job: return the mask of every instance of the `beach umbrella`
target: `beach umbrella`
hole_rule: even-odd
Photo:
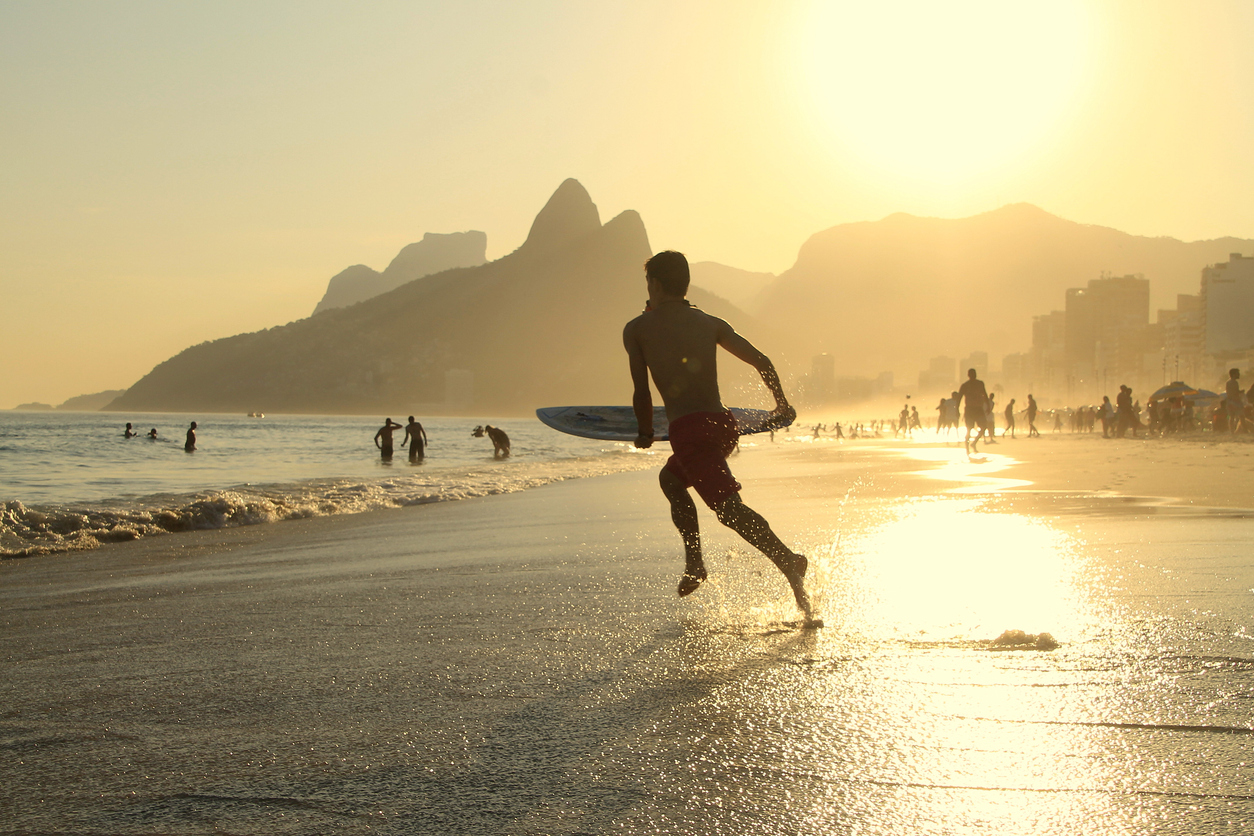
[[[1178,397],[1190,397],[1199,394],[1199,391],[1181,381],[1175,381],[1156,390],[1149,398],[1151,402]]]

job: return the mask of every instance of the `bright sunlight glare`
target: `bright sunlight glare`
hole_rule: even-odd
[[[996,0],[956,0],[942,3],[925,0],[889,0],[885,2],[816,2],[804,25],[799,53],[803,87],[809,91],[809,104],[842,153],[852,153],[866,163],[904,176],[953,183],[1001,166],[1051,138],[1080,89],[1087,62],[1088,23],[1083,7],[1073,0],[1048,3],[1007,3]]]

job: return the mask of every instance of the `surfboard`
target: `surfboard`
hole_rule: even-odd
[[[547,426],[561,432],[585,438],[612,441],[635,441],[638,430],[637,423],[632,406],[562,406],[537,409],[536,414],[539,420]],[[764,432],[790,425],[791,421],[766,410],[731,407],[730,411],[736,419],[741,436]],[[664,407],[654,407],[654,440],[668,440],[668,423]]]

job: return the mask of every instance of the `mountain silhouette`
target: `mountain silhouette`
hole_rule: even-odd
[[[421,278],[350,307],[333,309],[287,325],[197,345],[158,365],[107,408],[114,411],[391,413],[402,414],[446,403],[448,373],[473,373],[473,398],[462,407],[482,415],[527,413],[539,406],[572,403],[630,403],[631,383],[621,339],[623,324],[641,311],[647,295],[642,266],[652,253],[644,225],[636,211],[627,210],[603,225],[587,191],[574,179],[565,181],[537,216],[525,243],[507,256],[479,266],[455,268]],[[742,315],[723,299],[694,288],[693,301],[716,315],[734,318]]]
[[[476,266],[484,263],[487,243],[486,233],[478,231],[454,233],[425,233],[422,240],[405,246],[382,273],[360,264],[345,269],[331,279],[326,292],[315,308],[314,314],[331,309],[349,306],[389,291],[409,282],[428,275],[457,267]]]
[[[879,221],[843,224],[815,234],[801,248],[796,263],[763,292],[754,314],[785,336],[787,353],[804,371],[813,355],[825,352],[835,356],[838,377],[895,371],[909,379],[934,356],[962,357],[974,350],[985,350],[997,364],[1003,354],[1030,348],[1032,316],[1064,308],[1067,288],[1082,287],[1105,272],[1117,275],[1142,274],[1151,282],[1153,308],[1174,308],[1177,293],[1198,293],[1200,270],[1241,250],[1249,251],[1254,242],[1232,238],[1186,243],[1169,237],[1149,238],[1065,220],[1029,204],[1017,204],[963,219],[923,218],[898,212]]]

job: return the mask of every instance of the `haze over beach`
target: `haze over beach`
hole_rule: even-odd
[[[151,834],[832,834],[1202,834],[1254,832],[1254,200],[1254,4],[1243,2],[800,2],[7,2],[0,7],[0,752],[0,833]]]
[[[1072,222],[1185,242],[1254,237],[1251,162],[1251,9],[1245,3],[1053,3],[1048,9],[1010,4],[695,3],[583,4],[250,4],[201,6],[135,2],[78,5],[6,2],[0,12],[5,180],[0,195],[0,298],[4,299],[0,409],[129,387],[162,361],[195,344],[307,318],[335,274],[359,263],[381,272],[401,249],[431,233],[483,231],[491,260],[520,246],[538,209],[566,177],[580,180],[607,219],[634,209],[657,247],[682,249],[692,260],[779,275],[792,268],[805,241],[828,228],[904,214],[961,219],[1023,202]],[[1148,273],[1158,309],[1195,287],[1209,253],[1183,276]],[[934,353],[1026,350],[1031,334],[1005,327],[1002,342]],[[1080,287],[1098,274],[1078,271],[1057,281]],[[1120,274],[1147,269],[1112,263],[1096,268]],[[883,324],[884,336],[916,327],[901,321]],[[909,279],[924,291],[930,276]]]

